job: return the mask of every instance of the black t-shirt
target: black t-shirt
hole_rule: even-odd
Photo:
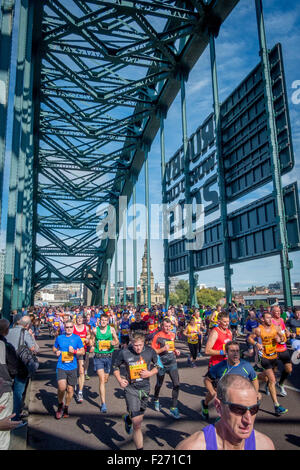
[[[140,322],[134,322],[130,324],[130,331],[143,331],[147,332],[147,323],[145,321],[141,320]]]
[[[296,339],[300,339],[300,319],[298,320],[294,318],[287,320],[287,327],[291,329],[292,332],[297,334]]]
[[[143,350],[139,355],[134,350],[132,345],[129,345],[129,347],[125,349],[120,350],[113,362],[112,367],[114,371],[120,369],[120,365],[125,365],[126,371],[126,378],[129,382],[133,386],[138,389],[144,389],[149,383],[149,378],[143,379],[139,377],[139,372],[143,369],[147,370],[151,370],[151,365],[156,368],[158,359],[155,351],[151,347],[145,346]]]

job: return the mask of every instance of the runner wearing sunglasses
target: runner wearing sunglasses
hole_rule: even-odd
[[[59,420],[61,417],[68,418],[69,416],[68,408],[72,399],[77,381],[77,368],[78,366],[76,354],[83,355],[84,353],[84,347],[81,338],[77,335],[73,334],[74,325],[72,321],[68,320],[65,325],[65,334],[58,336],[53,347],[53,351],[56,355],[58,359],[57,368],[58,396],[58,409],[55,416]],[[64,403],[64,398],[65,400],[65,406]]]
[[[257,392],[251,382],[247,379],[238,375],[232,374],[227,374],[219,381],[217,389],[217,396],[215,399],[215,407],[221,419],[215,425],[206,426],[202,431],[197,432],[183,441],[177,446],[176,450],[275,450],[274,445],[270,438],[263,434],[254,430],[254,422],[259,409],[259,401],[257,401]]]
[[[261,397],[259,390],[259,384],[257,379],[257,375],[251,364],[247,361],[240,358],[240,347],[238,342],[234,341],[231,341],[225,344],[225,350],[227,358],[223,361],[210,368],[204,378],[204,382],[207,392],[204,402],[204,407],[202,406],[201,413],[203,420],[209,421],[208,404],[215,398],[218,381],[228,374],[233,374],[243,376],[252,382],[260,400]]]

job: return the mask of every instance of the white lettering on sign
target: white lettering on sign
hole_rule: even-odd
[[[219,194],[217,176],[217,158],[215,144],[214,116],[212,113],[188,140],[189,175],[191,196],[197,199],[197,203],[205,205],[205,214],[212,213],[218,209],[219,201]],[[183,147],[181,147],[169,161],[166,165],[166,184],[165,203],[172,205],[180,198],[185,198],[185,178],[184,174],[185,170]]]
[[[296,105],[300,104],[300,80],[297,80],[292,83],[292,88],[297,90],[292,94],[292,103]]]

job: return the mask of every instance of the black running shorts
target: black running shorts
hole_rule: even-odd
[[[150,386],[145,390],[139,390],[129,384],[125,389],[125,397],[127,408],[130,418],[133,418],[137,416],[143,415],[147,407],[149,396]]]
[[[77,369],[69,370],[59,369],[58,367],[57,372],[57,381],[64,380],[66,380],[67,384],[67,385],[71,386],[75,388],[75,387],[77,383]]]

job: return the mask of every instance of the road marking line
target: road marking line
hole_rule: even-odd
[[[284,387],[286,388],[297,392],[300,393],[300,389],[295,388],[290,386],[285,385]]]

